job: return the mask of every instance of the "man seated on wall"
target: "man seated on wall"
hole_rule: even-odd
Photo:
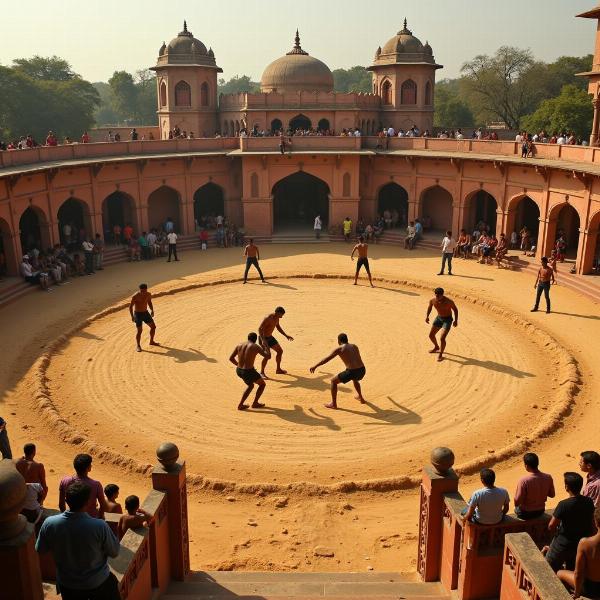
[[[509,509],[510,498],[506,489],[495,486],[495,472],[491,469],[485,468],[480,471],[480,478],[484,487],[474,492],[469,500],[468,505],[463,511],[466,520],[482,525],[494,525],[499,523],[503,520]]]
[[[555,498],[555,493],[553,480],[551,475],[544,473],[539,470],[539,459],[537,455],[533,453],[526,453],[523,458],[524,465],[527,475],[521,478],[518,483],[514,498],[515,508],[516,515],[521,519],[525,520],[538,518],[544,514],[545,510],[545,505],[547,498]]]
[[[569,497],[559,502],[548,525],[549,531],[555,534],[550,546],[545,546],[542,551],[547,561],[555,572],[565,567],[569,570],[573,570],[579,542],[583,537],[591,535],[595,530],[593,523],[594,503],[590,498],[582,496],[580,492],[583,487],[583,478],[577,473],[567,471],[564,475],[564,485]]]

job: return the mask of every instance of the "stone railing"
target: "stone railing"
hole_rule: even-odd
[[[0,151],[0,177],[2,168],[76,160],[87,160],[116,158],[133,159],[142,156],[195,153],[207,153],[226,154],[235,150],[246,152],[279,152],[279,137],[238,137],[180,139],[172,140],[105,142],[63,145],[54,147],[43,146],[26,150]],[[291,145],[286,145],[286,152],[341,152],[363,151],[369,153],[404,151],[411,152],[428,151],[432,153],[455,153],[498,158],[504,157],[521,158],[521,145],[511,141],[463,140],[428,138],[382,138],[370,136],[357,137],[327,136],[293,136]],[[549,144],[535,144],[534,158],[555,161],[600,165],[600,148]],[[586,171],[583,164],[581,170]]]
[[[147,527],[127,531],[121,542],[119,556],[109,560],[110,568],[117,578],[122,600],[147,600],[165,592],[171,580],[183,581],[190,570],[187,507],[186,474],[185,463],[178,462],[179,452],[174,444],[162,444],[157,451],[159,463],[152,472],[152,489],[141,505],[151,516]],[[19,513],[24,503],[26,486],[22,477],[16,470],[12,461],[0,461],[0,577],[3,582],[1,589],[10,598],[25,600],[43,600],[42,580],[51,581],[55,580],[55,566],[51,554],[37,555],[34,549],[34,530]],[[114,515],[108,515],[107,521],[113,530],[119,521]],[[58,511],[46,511],[56,515]]]
[[[529,600],[570,600],[571,596],[557,577],[529,535],[525,533],[508,533],[505,538],[500,596],[500,600],[521,600],[525,598]]]
[[[25,150],[16,150],[0,151],[0,168],[47,162],[108,158],[115,156],[123,157],[145,155],[195,153],[203,152],[210,153],[225,153],[240,147],[238,138],[213,138],[178,139],[172,140],[104,142],[81,144],[77,143],[52,147],[42,146]]]
[[[461,494],[457,492],[444,495],[443,520],[442,526],[441,549],[440,580],[447,590],[455,590],[458,586],[461,546],[462,537],[464,522],[461,512],[467,506]]]
[[[292,153],[300,151],[314,151],[318,152],[327,151],[341,152],[350,151],[361,151],[361,137],[321,136],[295,136],[284,138],[286,143],[285,150]],[[254,137],[240,138],[240,148],[242,152],[279,152],[279,137]]]

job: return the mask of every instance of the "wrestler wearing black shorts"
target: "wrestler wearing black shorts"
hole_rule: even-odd
[[[277,340],[274,336],[268,336],[265,338],[264,339],[269,347],[273,347],[279,344]]]
[[[251,385],[261,378],[260,374],[256,370],[255,368],[245,369],[238,367],[236,369],[236,373],[247,385]]]
[[[337,376],[341,383],[345,384],[351,381],[359,381],[363,379],[366,373],[366,369],[364,366],[356,369],[347,369],[341,372]]]
[[[148,311],[141,312],[134,312],[134,319],[136,327],[141,327],[143,323],[150,325],[154,322],[152,317]]]
[[[370,270],[368,258],[358,258],[356,270],[357,275],[360,271],[361,267],[365,267],[366,272],[370,275]]]

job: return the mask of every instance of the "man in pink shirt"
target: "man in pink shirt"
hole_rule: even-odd
[[[514,497],[515,513],[519,518],[525,520],[537,518],[544,514],[546,499],[555,497],[555,491],[552,477],[548,474],[544,473],[539,470],[539,459],[537,455],[533,453],[526,453],[523,458],[524,465],[528,474],[519,480]]]
[[[103,488],[100,482],[92,479],[88,476],[92,466],[92,457],[88,454],[78,454],[74,459],[73,463],[76,474],[71,476],[64,476],[59,485],[59,508],[62,513],[66,510],[66,492],[68,487],[73,483],[77,481],[85,484],[90,487],[91,491],[85,510],[91,517],[99,518],[103,519],[107,508],[107,503],[103,492]]]
[[[587,473],[586,482],[582,491],[582,495],[590,498],[594,503],[595,508],[600,507],[600,454],[595,451],[585,451],[580,454],[579,468],[584,472]]]

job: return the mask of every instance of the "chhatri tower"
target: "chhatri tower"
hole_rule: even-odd
[[[161,46],[157,63],[153,68],[157,76],[159,126],[162,140],[168,138],[169,131],[176,127],[202,137],[211,136],[218,132],[225,136],[235,135],[243,129],[275,132],[284,129],[318,129],[338,132],[350,128],[359,128],[364,135],[373,135],[382,127],[410,129],[415,124],[422,132],[433,127],[435,72],[443,66],[436,64],[431,46],[423,43],[409,30],[405,19],[403,28],[376,51],[373,62],[369,69],[372,73],[372,93],[335,93],[333,75],[329,67],[302,47],[298,30],[291,50],[268,65],[262,74],[259,93],[243,93],[217,96],[217,76],[222,70],[217,66],[213,50],[194,37],[185,24],[182,31],[170,42]]]

